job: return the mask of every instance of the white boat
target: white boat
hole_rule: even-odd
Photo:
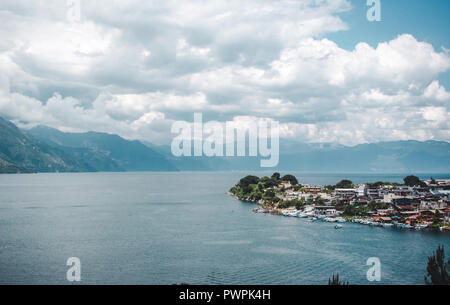
[[[335,218],[336,222],[343,223],[347,222],[346,221],[344,218],[340,217],[337,217]]]
[[[297,217],[299,213],[299,211],[295,210],[283,210],[282,213],[282,215],[290,217]]]
[[[408,224],[407,223],[404,227],[404,228],[409,229],[413,229],[414,227],[412,225]]]
[[[314,216],[314,211],[307,211],[305,210],[304,214],[308,217],[310,217]]]
[[[394,226],[397,226],[395,227],[401,229],[405,228],[406,225],[403,223],[398,223]]]
[[[393,227],[393,224],[391,223],[384,223],[381,225],[385,228],[389,228]]]
[[[297,217],[302,218],[306,218],[309,216],[303,212],[299,212],[301,213],[298,213]]]
[[[336,224],[335,227],[335,229],[339,229],[343,227],[342,225],[338,224]]]
[[[324,219],[326,222],[336,222],[336,219],[334,218],[328,217]]]
[[[416,225],[415,228],[415,230],[422,230],[428,227],[426,226],[428,225]]]

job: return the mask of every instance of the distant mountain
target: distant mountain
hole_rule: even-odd
[[[27,131],[28,134],[54,147],[58,147],[80,158],[85,160],[99,170],[108,171],[121,169],[127,171],[176,171],[177,169],[174,165],[161,154],[138,141],[131,141],[124,139],[117,135],[93,132],[81,133],[67,133],[51,128],[43,126],[39,126]]]
[[[415,172],[430,173],[434,172],[439,173],[450,173],[450,143],[446,142],[434,141],[421,142],[417,141],[396,141],[394,142],[384,142],[369,144],[363,144],[352,147],[339,146],[335,147],[321,147],[313,146],[308,150],[306,149],[301,152],[293,152],[281,153],[279,168],[285,170],[289,169],[294,170],[324,172],[364,172],[387,173],[406,173]]]
[[[96,132],[78,133],[66,133],[49,127],[39,126],[27,131],[20,130],[12,123],[0,118],[0,173],[33,172],[78,172],[101,171],[226,171],[234,170],[245,171],[273,170],[336,173],[450,173],[450,143],[437,141],[400,141],[363,144],[352,147],[335,144],[308,144],[294,141],[280,140],[280,160],[277,168],[260,168],[260,157],[173,157],[169,146],[160,146],[149,143],[144,144],[139,141],[129,141],[116,135]]]
[[[90,166],[81,159],[77,158],[70,154],[60,149],[41,143],[37,140],[25,134],[10,122],[0,118],[0,173],[29,172],[49,172],[62,171],[66,172],[79,171],[94,171],[95,169]]]
[[[357,172],[374,173],[450,173],[450,143],[438,141],[421,142],[417,141],[406,141],[384,142],[369,144],[363,144],[351,147],[330,143],[320,144],[314,143],[310,144],[280,139],[280,157],[279,164],[276,168],[270,169],[260,167],[259,157],[228,157],[218,158],[196,157],[182,157],[176,158],[171,155],[169,146],[160,146],[156,147],[146,143],[164,154],[181,170],[220,170],[224,171],[231,170],[246,170],[250,171],[267,170],[318,172],[328,173],[332,172],[343,173]]]

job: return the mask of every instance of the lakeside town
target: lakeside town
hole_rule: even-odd
[[[415,176],[404,177],[404,183],[381,182],[360,184],[356,185],[350,180],[343,180],[335,185],[319,186],[313,186],[299,183],[296,177],[292,175],[286,175],[282,177],[279,173],[275,173],[270,177],[264,177],[248,176],[243,178],[234,186],[230,189],[229,193],[239,200],[260,205],[252,210],[256,213],[267,213],[289,217],[307,218],[312,221],[322,221],[336,223],[335,228],[339,229],[343,227],[340,223],[350,222],[379,227],[416,230],[429,230],[445,232],[450,232],[450,179],[437,179],[421,180]]]

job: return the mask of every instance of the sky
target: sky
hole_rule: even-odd
[[[193,121],[194,113],[202,113],[205,121],[231,121],[241,126],[257,120],[277,120],[280,124],[280,137],[306,143],[337,143],[345,145],[402,140],[433,140],[450,141],[450,19],[446,18],[450,10],[450,0],[381,0],[381,21],[369,22],[366,16],[369,8],[364,0],[259,0],[119,1],[53,0],[39,1],[1,0],[0,8],[0,115],[25,128],[44,125],[72,132],[94,131],[118,134],[128,139],[137,139],[158,144],[167,144],[172,140],[171,127],[176,120]]]

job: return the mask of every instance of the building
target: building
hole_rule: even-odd
[[[307,186],[302,188],[308,193],[312,193],[316,194],[323,191],[324,190],[320,187],[315,187]]]
[[[343,188],[336,188],[335,191],[336,195],[338,195],[346,197],[355,196],[356,194],[356,189],[352,188],[347,188],[349,189]]]
[[[292,186],[290,182],[288,181],[283,181],[281,182],[281,186],[282,186],[286,189],[291,188]]]

